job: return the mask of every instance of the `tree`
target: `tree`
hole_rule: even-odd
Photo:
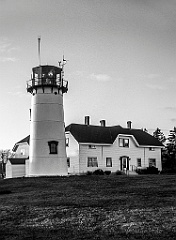
[[[0,173],[2,176],[3,179],[5,176],[5,166],[7,162],[9,157],[10,157],[11,153],[9,149],[7,150],[0,150]]]
[[[168,138],[169,144],[173,145],[174,147],[176,144],[176,128],[175,126],[173,130],[170,130]]]
[[[166,168],[170,168],[172,170],[176,170],[176,127],[174,127],[173,130],[170,130],[169,134],[167,139],[168,141],[166,145],[165,156],[165,161],[166,159],[165,164]]]
[[[162,129],[158,128],[153,132],[153,136],[159,140],[163,145],[166,140],[166,138],[164,134],[161,130]]]

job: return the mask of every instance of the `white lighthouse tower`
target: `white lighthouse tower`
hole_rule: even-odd
[[[32,73],[31,78],[27,83],[27,92],[31,93],[32,97],[31,104],[31,111],[30,134],[30,143],[29,166],[29,176],[44,176],[63,175],[67,175],[67,161],[66,154],[65,131],[64,121],[63,98],[63,93],[68,92],[68,82],[63,79],[63,71],[64,61],[63,65],[59,65],[59,67],[48,65],[40,65],[32,69]]]

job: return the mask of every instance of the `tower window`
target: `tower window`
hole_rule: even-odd
[[[50,153],[51,154],[57,154],[58,152],[58,142],[56,141],[52,141],[48,142]]]

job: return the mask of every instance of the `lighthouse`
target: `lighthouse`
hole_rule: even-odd
[[[59,64],[58,67],[50,65],[40,65],[32,69],[31,79],[27,83],[27,90],[31,95],[30,123],[30,141],[29,164],[29,176],[57,176],[67,175],[67,161],[66,152],[65,131],[64,118],[63,95],[65,93],[68,91],[68,82],[63,79],[63,73],[64,59],[63,64]]]

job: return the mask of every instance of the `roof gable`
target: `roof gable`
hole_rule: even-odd
[[[28,135],[28,136],[21,140],[16,143],[15,144],[12,150],[14,152],[16,152],[19,145],[19,144],[23,143],[27,143],[29,146],[30,139],[30,135]]]

